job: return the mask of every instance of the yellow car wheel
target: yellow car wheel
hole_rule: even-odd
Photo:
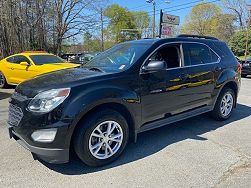
[[[0,74],[0,88],[5,88],[9,85],[8,84],[4,75],[1,71]]]

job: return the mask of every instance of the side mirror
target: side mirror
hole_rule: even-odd
[[[27,66],[29,66],[29,63],[27,62],[20,62],[20,65]]]
[[[165,61],[150,61],[148,64],[142,67],[143,72],[154,72],[166,69],[167,66]]]

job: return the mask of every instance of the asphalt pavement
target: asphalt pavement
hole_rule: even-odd
[[[136,144],[130,143],[121,157],[113,163],[107,166],[99,168],[92,168],[82,164],[80,160],[73,156],[70,163],[58,165],[48,164],[42,161],[34,160],[29,152],[13,140],[9,140],[6,125],[8,106],[8,98],[14,89],[0,89],[0,188],[11,187],[78,187],[147,187],[235,187],[242,188],[251,187],[251,77],[242,79],[242,85],[238,100],[238,105],[229,121],[219,122],[211,119],[207,114],[193,118],[140,134]]]

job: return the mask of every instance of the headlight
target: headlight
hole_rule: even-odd
[[[49,112],[54,109],[59,105],[68,97],[70,92],[70,88],[63,88],[59,89],[54,89],[43,92],[36,95],[30,102],[28,106],[28,110],[32,112],[40,112],[44,113]]]

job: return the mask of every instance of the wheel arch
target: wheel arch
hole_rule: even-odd
[[[229,81],[224,84],[221,89],[217,97],[218,99],[218,97],[223,90],[223,89],[228,87],[229,88],[233,90],[235,95],[235,102],[234,107],[236,107],[237,103],[238,90],[238,86],[236,82],[232,80],[233,81]]]
[[[72,128],[72,133],[70,137],[70,148],[72,148],[74,137],[79,126],[81,126],[80,122],[84,119],[86,119],[86,118],[94,113],[98,113],[101,110],[107,109],[111,109],[116,111],[120,113],[126,120],[128,124],[129,128],[129,139],[135,141],[136,139],[137,134],[135,130],[136,130],[135,125],[135,121],[129,109],[124,105],[120,103],[116,102],[109,102],[101,104],[100,104],[89,109],[83,114],[80,115],[82,116],[78,118],[77,122],[75,122],[73,127]]]

